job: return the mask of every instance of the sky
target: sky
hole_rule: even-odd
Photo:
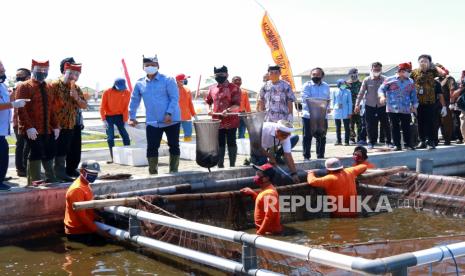
[[[100,1],[96,0],[65,1],[45,0],[3,0],[0,17],[3,34],[0,44],[0,57],[7,71],[7,75],[12,76],[17,68],[30,66],[32,58],[39,60],[50,60],[49,79],[59,78],[59,63],[63,58],[71,56],[83,64],[78,85],[104,89],[112,86],[114,78],[123,76],[121,58],[125,58],[133,84],[144,75],[142,68],[142,55],[158,55],[161,73],[172,76],[182,73],[192,76],[189,82],[190,88],[196,90],[200,74],[203,80],[213,75],[213,66],[227,65],[231,79],[235,74],[242,77],[243,87],[256,91],[260,89],[262,77],[269,64],[273,64],[270,51],[263,38],[260,24],[265,10],[253,0],[131,0]],[[288,55],[294,75],[317,66],[322,67],[368,65],[375,60],[387,65],[410,61],[417,67],[417,57],[424,53],[431,54],[434,62],[440,62],[456,75],[465,67],[464,47],[465,43],[465,1],[459,0],[351,0],[257,0],[268,12],[280,34]]]

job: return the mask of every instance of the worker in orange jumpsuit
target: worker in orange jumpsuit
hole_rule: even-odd
[[[176,80],[179,92],[179,105],[181,113],[181,126],[183,130],[184,136],[183,141],[188,142],[192,141],[192,122],[191,120],[193,116],[196,121],[197,117],[195,110],[192,100],[192,94],[189,88],[186,86],[189,76],[185,76],[185,74],[180,74],[176,76]]]
[[[80,170],[80,177],[76,179],[68,189],[66,195],[66,205],[64,221],[65,229],[65,233],[69,241],[75,241],[87,244],[92,244],[101,240],[97,233],[105,237],[109,237],[108,232],[98,229],[94,221],[96,217],[93,209],[86,209],[77,211],[73,210],[73,203],[77,202],[93,200],[93,193],[90,184],[96,180],[99,172],[100,172],[100,165],[95,161],[89,160],[81,163]]]
[[[106,129],[108,148],[109,146],[111,160],[106,163],[113,163],[113,147],[115,146],[114,139],[114,126],[116,125],[123,141],[123,145],[127,146],[130,145],[130,138],[126,129],[128,118],[128,109],[131,93],[127,88],[125,78],[117,78],[114,82],[113,87],[103,92],[100,110],[101,118]]]
[[[335,212],[331,214],[334,217],[357,217],[359,210],[353,208],[356,204],[351,204],[351,200],[355,203],[357,194],[356,183],[355,184],[356,177],[366,171],[367,167],[366,165],[358,165],[354,167],[347,168],[343,168],[341,161],[336,158],[331,158],[326,160],[325,165],[328,174],[322,177],[318,177],[315,175],[315,171],[309,171],[307,180],[311,186],[324,188],[327,196],[331,196],[336,199],[335,203],[337,207]],[[342,210],[338,209],[342,207]]]
[[[247,90],[241,89],[241,100],[239,112],[245,113],[246,112],[251,112],[251,110],[248,93]],[[245,122],[241,117],[240,119],[240,123],[238,131],[238,139],[243,139],[245,138],[245,134],[246,128]],[[242,81],[240,76],[234,76],[232,79],[233,84],[237,85],[240,88],[242,84]]]
[[[375,169],[376,167],[375,165],[367,161],[368,157],[366,148],[362,146],[358,146],[354,148],[353,157],[354,162],[352,166],[356,166],[362,164],[366,165],[368,169]]]
[[[275,175],[275,171],[272,165],[267,163],[261,166],[252,165],[257,171],[254,179],[254,183],[259,186],[261,190],[258,194],[249,187],[244,188],[239,191],[243,194],[251,196],[255,202],[254,217],[256,228],[256,233],[259,235],[274,234],[278,234],[282,232],[282,226],[280,222],[279,199],[279,195],[271,181]]]

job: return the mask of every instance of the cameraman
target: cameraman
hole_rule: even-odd
[[[463,96],[465,93],[465,69],[462,73],[458,89],[454,90],[451,96],[451,104],[455,103],[456,108],[457,112],[461,112],[460,117],[460,131],[462,135],[462,138],[465,134],[465,96]]]

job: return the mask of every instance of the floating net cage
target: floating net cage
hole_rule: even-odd
[[[310,131],[312,136],[325,136],[327,129],[326,119],[327,109],[329,102],[327,99],[313,98],[306,98],[306,102],[309,109],[310,115]]]
[[[402,199],[421,199],[422,206],[413,206],[419,211],[433,212],[445,216],[460,217],[464,214],[465,200],[465,180],[461,178],[424,175],[410,172],[401,172],[402,168],[394,168],[373,175],[367,174],[360,178],[358,192],[362,197],[371,196],[369,204],[376,204],[378,196],[388,195],[394,203]],[[148,195],[139,197],[139,203],[135,208],[153,213],[170,216],[215,226],[254,233],[253,211],[254,205],[250,197],[244,196],[238,191],[209,193],[163,195]],[[239,261],[241,257],[241,245],[160,225],[142,222],[143,235],[162,241],[226,258]],[[462,241],[465,236],[457,235],[455,236],[440,236],[417,239],[381,241],[339,246],[329,245],[317,245],[309,247],[322,248],[344,254],[373,259],[432,247],[441,244]],[[265,250],[257,249],[258,267],[289,275],[353,275],[337,269],[316,264]],[[308,213],[304,206],[296,208],[295,212],[281,213],[281,221],[284,227],[284,235],[292,235],[300,230],[287,227],[286,223],[315,219],[329,216],[322,213]],[[280,195],[293,195],[308,196],[313,205],[317,196],[325,194],[322,189],[310,187],[306,182],[276,187]],[[455,262],[447,261],[428,266],[409,268],[410,275],[423,275],[432,268],[433,275],[455,275]],[[123,228],[127,227],[127,219],[116,215],[107,215],[108,223]],[[458,260],[457,265],[461,270],[465,269],[465,260]]]
[[[199,166],[210,169],[218,164],[219,158],[219,150],[218,137],[220,122],[220,120],[195,120],[194,124],[196,136],[196,161]]]

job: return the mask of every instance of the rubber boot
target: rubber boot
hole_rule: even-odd
[[[65,161],[66,163],[66,156],[56,156],[55,158],[54,171],[56,178],[65,182],[70,182],[74,180],[74,179],[67,175],[66,172]]]
[[[48,183],[56,183],[61,181],[56,177],[55,172],[53,166],[53,159],[49,160],[42,160],[42,165],[44,169],[45,173],[45,182]]]
[[[185,142],[191,142],[192,141],[192,137],[188,136],[190,137],[184,137],[183,140]]]
[[[109,147],[110,154],[110,158],[112,158],[106,162],[108,164],[112,164],[114,162],[113,157],[113,147]]]
[[[178,155],[170,155],[169,162],[169,173],[177,173],[178,171],[180,156]]]
[[[27,186],[31,186],[33,181],[41,180],[41,172],[40,174],[41,168],[41,161],[39,160],[29,160],[27,164]]]
[[[233,147],[228,147],[228,154],[230,165],[230,167],[235,167],[235,164],[237,156],[237,146],[231,146]]]
[[[148,157],[149,169],[149,174],[155,175],[158,174],[158,157]]]
[[[219,147],[218,158],[218,168],[224,168],[224,163],[225,151],[225,147]]]

